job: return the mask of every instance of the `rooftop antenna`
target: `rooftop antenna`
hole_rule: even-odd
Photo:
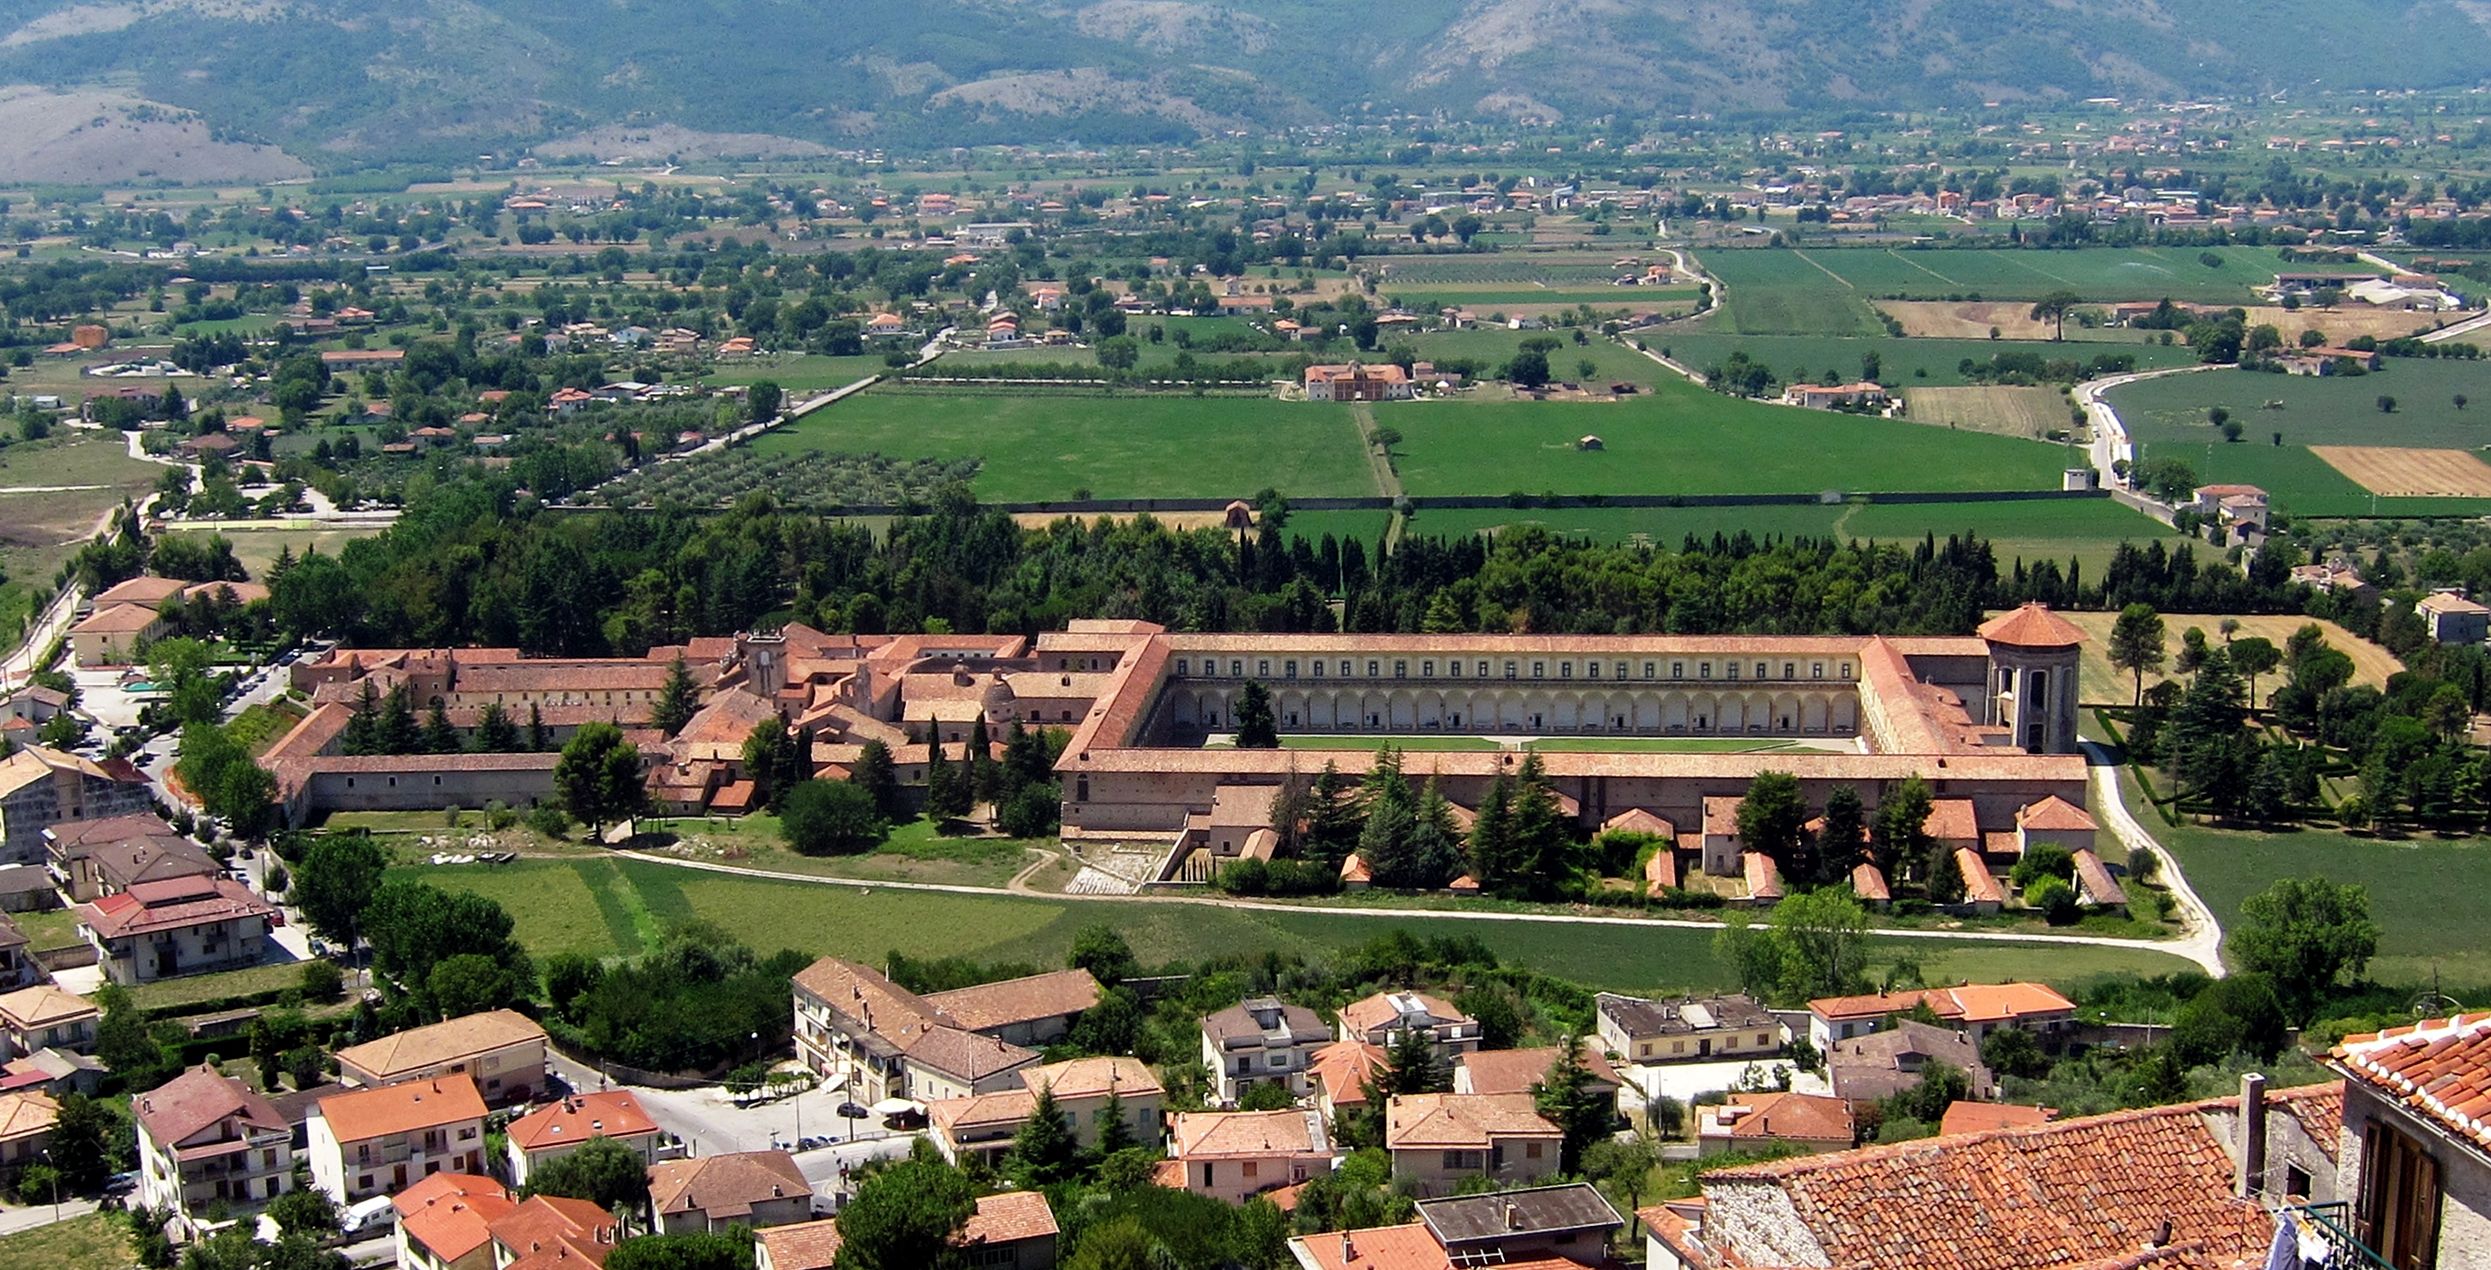
[[[2413,1017],[2417,1020],[2424,1020],[2445,1015],[2452,1017],[2462,1013],[2464,1009],[2461,1003],[2441,990],[2439,966],[2434,961],[2430,988],[2415,997],[2410,1008]]]

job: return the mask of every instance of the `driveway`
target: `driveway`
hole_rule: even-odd
[[[695,1156],[781,1148],[794,1151],[800,1168],[819,1193],[831,1195],[844,1172],[868,1159],[905,1157],[919,1133],[884,1129],[878,1118],[848,1122],[835,1113],[844,1098],[830,1089],[818,1087],[792,1097],[738,1107],[721,1086],[669,1090],[609,1081],[592,1066],[577,1063],[557,1053],[551,1057],[554,1072],[575,1089],[585,1093],[617,1088],[630,1090],[660,1127],[684,1141]],[[805,1152],[794,1148],[806,1136],[832,1140],[829,1145]]]
[[[1816,1094],[1830,1094],[1830,1087],[1825,1077],[1800,1071],[1786,1059],[1738,1060],[1677,1064],[1638,1064],[1619,1067],[1619,1074],[1632,1090],[1641,1091],[1640,1100],[1630,1093],[1622,1094],[1622,1102],[1630,1098],[1639,1104],[1658,1094],[1673,1098],[1683,1105],[1691,1105],[1694,1098],[1703,1093],[1737,1090],[1743,1076],[1753,1068],[1764,1089],[1776,1089],[1778,1074],[1787,1073],[1793,1091]]]

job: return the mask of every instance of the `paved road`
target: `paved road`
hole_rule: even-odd
[[[1317,907],[1276,902],[1174,895],[1077,896],[1101,902],[1206,906],[1233,909],[1398,921],[1458,921],[1547,923],[1588,926],[1720,930],[1721,922],[1689,919],[1445,910],[1414,910],[1344,906]],[[666,866],[804,884],[852,887],[862,894],[881,889],[991,896],[1013,895],[1007,887],[845,879],[751,868],[623,850],[612,854]],[[2031,935],[1995,931],[1880,928],[1873,932],[1878,937],[2042,946],[2086,945],[2178,956],[2205,963],[2186,949],[2184,941],[2134,939],[2084,935]]]
[[[2102,481],[2109,485],[2117,485],[2116,463],[2123,460],[2133,463],[2135,458],[2133,443],[2118,414],[2106,401],[2106,392],[2123,386],[2150,379],[2217,369],[2209,366],[2191,366],[2111,376],[2078,384],[2074,390],[2075,398],[2086,412],[2092,435],[2091,460]]]
[[[58,1205],[42,1204],[0,1209],[0,1237],[79,1217],[95,1211],[98,1206],[94,1200],[70,1199]]]
[[[2468,318],[2440,329],[2423,334],[2419,337],[2419,342],[2427,344],[2446,342],[2491,326],[2491,312],[2485,312]]]

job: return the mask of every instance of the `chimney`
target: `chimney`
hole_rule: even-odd
[[[1357,1252],[1352,1235],[1347,1231],[1342,1231],[1341,1236],[1341,1259],[1344,1264],[1354,1263],[1357,1259]]]
[[[1519,1208],[1515,1203],[1509,1201],[1503,1205],[1503,1212],[1505,1227],[1508,1231],[1517,1231],[1522,1229],[1523,1225],[1522,1215]]]
[[[2159,1220],[2149,1244],[2149,1248],[2160,1249],[2170,1245],[2172,1237],[2172,1221],[2167,1215]]]
[[[2239,1198],[2250,1199],[2263,1191],[2266,1148],[2265,1115],[2265,1077],[2258,1073],[2247,1073],[2242,1076],[2239,1125],[2239,1148],[2234,1191]]]

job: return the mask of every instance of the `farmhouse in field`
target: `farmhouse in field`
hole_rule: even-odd
[[[1867,380],[1848,384],[1827,386],[1795,384],[1786,388],[1781,398],[1782,404],[1817,409],[1832,409],[1840,407],[1884,406],[1890,399],[1890,393],[1881,385]]]
[[[1409,400],[1413,395],[1413,380],[1400,366],[1393,364],[1369,365],[1352,363],[1345,365],[1314,365],[1306,368],[1303,381],[1307,401],[1316,402],[1376,402],[1388,400]]]

